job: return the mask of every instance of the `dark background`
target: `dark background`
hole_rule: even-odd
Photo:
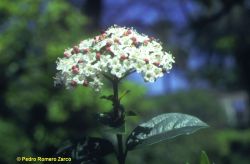
[[[0,7],[0,149],[0,163],[15,163],[16,156],[49,157],[53,156],[63,141],[87,135],[96,136],[104,136],[102,129],[97,129],[95,122],[91,115],[98,111],[108,111],[111,107],[110,103],[98,98],[102,95],[94,93],[91,89],[79,87],[72,91],[53,87],[53,77],[56,73],[55,64],[57,57],[62,56],[64,49],[72,46],[87,38],[95,36],[102,30],[114,24],[135,28],[138,31],[157,38],[161,40],[166,49],[174,55],[176,63],[172,71],[154,84],[144,84],[139,76],[134,75],[121,85],[121,91],[127,89],[132,91],[122,102],[126,108],[137,112],[140,116],[129,119],[128,132],[138,123],[158,114],[166,112],[179,112],[191,114],[200,118],[211,126],[209,129],[203,130],[189,136],[183,136],[168,142],[164,142],[145,149],[136,150],[128,155],[127,163],[169,163],[178,164],[188,162],[192,164],[198,163],[201,150],[206,151],[211,161],[217,164],[250,164],[250,114],[249,110],[250,72],[250,0],[174,0],[68,0],[0,0]],[[116,163],[114,156],[110,155],[100,163]],[[112,91],[107,85],[101,94],[108,94]]]

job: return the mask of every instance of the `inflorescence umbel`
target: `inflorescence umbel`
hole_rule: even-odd
[[[64,57],[57,59],[57,68],[58,72],[55,78],[55,85],[60,84],[64,84],[67,89],[73,88],[78,85],[88,86],[92,87],[95,91],[99,91],[103,83],[103,77],[111,78],[115,77],[120,79],[134,72],[140,73],[146,82],[154,82],[157,78],[162,77],[164,73],[169,71],[172,67],[174,60],[173,56],[167,52],[163,50],[162,44],[153,38],[151,38],[144,34],[140,34],[133,29],[118,26],[114,25],[99,35],[93,38],[81,41],[80,44],[65,50]]]

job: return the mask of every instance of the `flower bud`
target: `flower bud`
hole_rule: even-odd
[[[120,39],[115,38],[117,39],[114,39],[114,42],[118,44],[121,44],[119,40]]]
[[[96,52],[96,59],[99,60],[100,60],[101,54],[100,52]]]
[[[74,53],[76,54],[80,52],[79,48],[77,47],[79,46],[74,46],[73,49]]]
[[[130,39],[134,42],[133,43],[137,42],[137,38],[135,37],[133,37]]]
[[[72,73],[77,74],[79,73],[79,69],[78,66],[72,66]]]
[[[123,54],[122,54],[120,58],[121,61],[123,61],[128,58]]]
[[[107,50],[105,51],[111,52],[111,48],[109,47],[104,48]]]
[[[87,87],[89,83],[87,82],[89,81],[85,80],[84,79],[83,86]]]
[[[110,47],[112,44],[111,40],[110,42],[109,40],[106,44],[106,47]]]
[[[146,57],[144,60],[146,63],[147,65],[149,62],[149,61]]]
[[[99,41],[104,40],[106,37],[106,33],[104,33],[99,36]]]
[[[77,86],[77,82],[73,80],[72,80],[70,84],[71,84],[72,87],[76,87]]]
[[[89,53],[89,49],[88,48],[84,48],[86,49],[83,49],[83,52],[84,54]]]
[[[123,34],[126,36],[130,35],[132,33],[130,29],[128,30]]]
[[[69,58],[70,56],[70,54],[66,52],[64,52],[64,57]]]
[[[161,64],[159,62],[155,62],[153,63],[155,66],[159,66]]]
[[[144,42],[144,45],[148,45],[149,41],[150,40],[144,40],[143,44]]]
[[[99,36],[95,36],[94,41],[95,39],[95,43],[99,42],[100,41],[100,37]]]

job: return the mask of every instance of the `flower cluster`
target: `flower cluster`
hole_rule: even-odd
[[[64,84],[68,89],[80,85],[93,87],[98,92],[103,84],[102,80],[103,76],[112,78],[115,77],[120,79],[134,71],[141,74],[146,82],[154,82],[157,78],[162,77],[164,73],[169,71],[172,67],[174,60],[173,56],[162,49],[162,45],[153,38],[149,38],[148,36],[140,34],[133,29],[115,26],[113,26],[94,38],[83,40],[80,44],[65,50],[63,58],[58,58],[57,63],[57,68],[58,72],[55,78],[55,84]]]

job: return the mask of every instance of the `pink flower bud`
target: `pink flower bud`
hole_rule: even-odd
[[[144,40],[143,44],[144,42],[144,45],[148,45],[149,41],[150,40]]]
[[[106,43],[106,47],[110,47],[112,44],[112,42],[110,41]]]
[[[70,56],[70,54],[66,52],[64,52],[64,57],[69,58]]]
[[[146,57],[144,60],[148,65],[149,61]]]
[[[90,49],[86,48],[84,49],[83,50],[84,55],[85,54],[89,52],[89,50]]]
[[[99,41],[104,40],[106,36],[106,34],[104,33],[99,36]]]
[[[161,64],[159,62],[155,62],[153,63],[155,66],[159,66]]]
[[[106,47],[106,51],[111,52],[111,48],[110,47]]]
[[[84,79],[83,86],[87,87],[89,83],[87,82],[89,81],[85,80]]]
[[[72,72],[75,74],[79,73],[79,69],[78,66],[72,66]]]
[[[76,54],[80,52],[79,48],[77,47],[79,46],[74,46],[73,49],[74,53]]]
[[[133,37],[130,39],[134,42],[133,43],[137,42],[137,38],[135,37]]]
[[[100,41],[100,37],[99,36],[95,36],[95,40],[94,38],[95,42],[96,42]]]
[[[77,82],[73,80],[71,82],[71,86],[74,87],[78,86],[77,85]]]
[[[132,33],[131,30],[126,30],[128,31],[124,32],[124,35],[127,36],[131,34]]]
[[[100,52],[96,52],[96,59],[99,60],[100,60],[101,54]]]
[[[120,58],[121,61],[123,61],[128,58],[123,54],[122,54]]]

